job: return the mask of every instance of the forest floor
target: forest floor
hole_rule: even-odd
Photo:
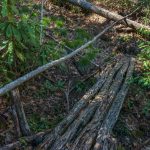
[[[122,55],[132,55],[136,60],[134,75],[140,73],[140,64],[138,60],[138,56],[139,50],[136,41],[139,37],[135,33],[131,31],[119,30],[121,31],[116,30],[122,25],[117,25],[107,33],[100,39],[95,42],[94,45],[97,48],[101,50],[97,55],[93,62],[97,66],[90,64],[86,70],[81,70],[82,76],[75,67],[69,59],[65,64],[70,64],[67,69],[61,68],[63,66],[58,66],[50,69],[39,76],[35,78],[24,84],[20,91],[26,115],[30,126],[33,132],[35,133],[46,130],[50,128],[54,128],[68,113],[68,112],[74,105],[95,82],[97,79],[97,74],[105,67],[107,63],[114,60],[114,56],[118,57]],[[137,150],[146,149],[146,147],[150,146],[150,115],[147,111],[145,106],[150,96],[150,92],[144,89],[136,83],[132,83],[129,90],[128,94],[126,98],[118,120],[114,128],[113,133],[118,142],[118,147],[121,150],[126,149]],[[100,16],[86,12],[80,9],[76,8],[75,12],[70,8],[57,6],[50,3],[47,6],[47,11],[49,8],[47,15],[61,17],[65,18],[65,26],[71,31],[68,34],[68,39],[73,38],[74,32],[76,28],[80,27],[87,31],[92,37],[96,35],[101,31],[112,23],[112,22]],[[13,122],[10,115],[10,111],[9,107],[10,103],[5,103],[3,97],[0,103],[0,114],[3,115],[0,126],[0,143],[5,144],[10,143],[16,139],[16,134],[14,128]],[[121,41],[122,38],[127,39],[126,41]],[[66,96],[69,92],[69,97]],[[78,60],[78,57],[75,58]]]

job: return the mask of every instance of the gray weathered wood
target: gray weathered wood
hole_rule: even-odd
[[[131,77],[133,69],[133,63],[129,57],[122,58],[113,68],[113,64],[106,69],[101,75],[100,79],[85,95],[74,107],[70,113],[51,133],[44,137],[45,140],[37,147],[38,150],[47,149],[54,150],[58,149],[63,150],[82,150],[87,149],[85,150],[96,149],[94,150],[109,148],[107,149],[116,147],[113,142],[110,142],[110,134],[117,119],[127,92],[129,86],[128,83],[128,79]]]
[[[94,149],[94,150],[98,150],[100,149],[104,150],[105,149],[109,149],[110,144],[109,141],[110,135],[113,128],[117,120],[121,109],[126,95],[128,90],[129,86],[128,82],[131,76],[132,76],[134,65],[134,60],[132,59],[130,63],[127,71],[126,72],[126,77],[124,81],[123,85],[119,90],[115,99],[104,120],[103,121],[103,122],[98,132],[98,137],[97,135],[96,143]]]
[[[97,14],[101,15],[106,18],[108,18],[115,21],[119,20],[123,18],[124,17],[113,12],[111,12],[103,8],[99,7],[96,6],[91,3],[90,3],[85,0],[68,0],[68,2],[73,3],[71,4],[77,5],[83,8],[91,11]],[[135,21],[133,21],[129,19],[124,19],[119,22],[125,25],[135,29],[138,30],[142,28],[143,29],[149,30],[150,32],[150,27],[148,26],[146,26]]]
[[[21,132],[23,136],[27,136],[31,135],[31,132],[27,121],[25,113],[23,107],[20,97],[19,91],[18,89],[14,89],[11,93],[12,97],[12,100],[14,104],[18,119]]]

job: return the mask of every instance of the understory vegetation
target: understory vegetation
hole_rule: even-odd
[[[41,6],[30,3],[22,6],[19,1],[12,1],[7,0],[1,2],[1,15],[0,19],[1,21],[0,25],[1,37],[1,47],[0,69],[1,73],[0,78],[1,76],[0,85],[1,87],[7,83],[28,72],[32,70],[36,67],[47,63],[51,61],[59,58],[63,56],[68,53],[72,52],[75,49],[79,47],[86,42],[91,38],[88,32],[81,28],[78,28],[73,31],[74,33],[72,39],[68,40],[68,30],[65,25],[65,21],[63,17],[52,16],[44,17],[40,20],[38,16],[40,15],[39,9]],[[95,56],[97,50],[91,45],[84,56],[80,61],[80,64],[86,66]],[[40,38],[42,33],[43,38],[47,35],[49,37],[55,35],[55,38],[60,39],[60,45],[54,40],[49,39],[44,40],[40,46]],[[68,47],[73,50],[71,51],[65,51],[64,45],[68,46]],[[40,28],[42,25],[43,29],[41,33]]]

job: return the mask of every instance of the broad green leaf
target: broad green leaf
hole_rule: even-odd
[[[12,36],[12,26],[13,25],[9,24],[6,30],[6,34],[7,38],[13,37]]]
[[[13,42],[9,42],[8,47],[8,51],[7,49],[8,53],[7,52],[8,55],[8,64],[10,64],[11,65],[13,61]]]
[[[21,35],[18,29],[13,26],[12,27],[13,34],[17,41],[21,41]]]
[[[24,53],[22,53],[17,50],[15,52],[18,58],[23,62],[25,61],[25,56],[22,54]]]
[[[59,28],[63,27],[64,26],[64,22],[61,20],[57,20],[56,22],[56,26]]]
[[[3,17],[6,17],[8,15],[7,4],[7,0],[2,0],[2,8],[1,12]]]

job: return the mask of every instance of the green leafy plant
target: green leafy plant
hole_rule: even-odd
[[[90,39],[90,35],[89,34],[85,29],[79,28],[75,30],[73,34],[73,38],[69,39],[71,40],[65,39],[64,40],[64,44],[65,44],[69,47],[73,49],[75,49],[81,46],[82,45]]]
[[[38,17],[39,13],[39,6],[29,4],[31,5],[25,6],[28,4],[26,3],[21,4],[22,0],[16,1],[18,0],[2,0],[0,3],[0,86],[4,86],[3,85],[32,70],[37,66],[42,65],[52,60],[60,58],[60,56],[64,54],[64,49],[56,43],[51,40],[49,40],[40,45],[40,21]],[[42,23],[44,30],[49,25],[54,24],[52,31],[57,31],[54,33],[60,33],[64,24],[64,20],[57,17],[53,17],[49,18],[44,16]],[[64,35],[64,30],[63,33]]]
[[[125,150],[125,148],[120,144],[118,145],[117,146],[117,150]]]
[[[148,100],[147,101],[144,107],[143,108],[142,113],[147,116],[150,115],[150,99]]]
[[[10,0],[2,0],[0,6],[1,4],[0,13],[0,33],[1,31],[0,37],[1,41],[0,46],[1,51],[0,52],[1,53],[0,58],[0,63],[1,73],[4,74],[3,79],[1,82],[5,83],[5,82],[9,81],[19,75],[18,73],[22,71],[24,67],[30,64],[31,60],[27,59],[34,53],[35,53],[35,50],[38,46],[37,42],[38,38],[37,38],[38,33],[37,31],[38,25],[30,20],[28,16],[24,14],[20,13],[21,9],[21,7],[17,7],[17,4],[22,1]],[[29,51],[28,47],[31,47]],[[20,67],[18,66],[22,66],[22,68]]]
[[[77,92],[82,92],[86,90],[90,87],[92,87],[90,86],[96,83],[96,78],[92,77],[94,78],[89,79],[87,82],[79,81],[81,80],[76,81],[76,85],[75,88]]]
[[[43,85],[38,91],[38,93],[37,91],[35,95],[37,99],[38,98],[42,98],[46,97],[49,93],[53,94],[54,92],[64,89],[64,86],[65,82],[60,80],[58,80],[55,84],[50,82],[49,80],[46,80]]]
[[[143,85],[145,87],[150,88],[150,43],[149,41],[145,41],[144,43],[144,41],[140,41],[139,44],[140,49],[141,47],[141,53],[139,55],[139,59],[142,63],[142,70],[143,70],[142,74],[139,78],[139,84]]]
[[[44,131],[42,130],[53,128],[64,118],[62,116],[58,116],[56,117],[52,120],[51,121],[46,118],[42,117],[41,117],[37,114],[33,113],[35,114],[32,114],[28,120],[29,121],[29,125],[32,131],[37,132]]]
[[[133,101],[129,99],[127,104],[129,109],[132,110],[134,105],[134,102]]]
[[[83,92],[86,88],[86,84],[82,82],[78,81],[76,84],[76,88],[77,92]]]
[[[32,115],[29,119],[29,124],[31,128],[31,130],[33,130],[35,132],[39,132],[45,129],[48,129],[49,127],[49,121],[45,118],[41,118],[37,115],[36,114]]]
[[[117,121],[117,122],[113,130],[113,133],[119,136],[127,136],[131,135],[131,131],[130,131],[125,123],[126,122],[123,122],[121,118]]]
[[[24,137],[20,137],[22,138],[19,138],[19,143],[20,141],[21,145],[25,147],[26,145],[27,147],[27,142],[25,138]]]
[[[79,47],[89,40],[90,40],[91,36],[90,35],[85,29],[79,28],[75,30],[74,38],[70,40],[66,40],[65,38],[64,42],[67,46],[73,49],[75,49]],[[100,50],[96,48],[95,49],[93,45],[90,45],[86,50],[84,53],[84,55],[80,58],[79,63],[79,64],[81,68],[81,69],[85,69],[96,56],[97,54]]]
[[[81,67],[84,67],[90,64],[92,60],[96,57],[97,53],[101,50],[92,47],[91,45],[88,49],[88,51],[87,49],[83,57],[82,56],[80,60],[79,61],[80,66],[81,64]]]

